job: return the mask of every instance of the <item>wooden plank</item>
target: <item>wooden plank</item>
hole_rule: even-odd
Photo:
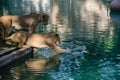
[[[17,47],[11,47],[13,48],[8,48],[0,51],[0,56],[6,55],[8,52],[11,52],[17,49]]]
[[[32,48],[24,48],[14,51],[11,53],[7,55],[1,57],[0,60],[0,67],[1,67],[13,61],[14,60],[19,59],[19,58],[28,54],[32,53]]]

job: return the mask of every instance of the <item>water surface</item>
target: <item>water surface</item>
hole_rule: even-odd
[[[28,14],[32,12],[44,12],[50,15],[50,18],[49,23],[46,28],[47,28],[46,32],[50,32],[52,27],[53,28],[57,29],[55,31],[60,34],[61,39],[63,42],[60,46],[65,49],[69,49],[70,51],[69,53],[65,53],[61,55],[58,55],[60,54],[54,52],[47,48],[39,49],[37,50],[37,54],[33,56],[33,58],[28,59],[24,61],[20,64],[19,65],[10,67],[10,69],[5,70],[5,75],[2,71],[0,78],[3,80],[119,80],[120,72],[120,39],[120,13],[112,12],[111,12],[109,8],[110,0],[19,0],[21,1],[15,0],[5,0],[1,0],[0,3],[0,13],[1,15],[8,14],[17,14],[21,15]],[[52,58],[52,60],[50,56],[54,56]],[[37,28],[38,31],[35,32],[40,32]]]

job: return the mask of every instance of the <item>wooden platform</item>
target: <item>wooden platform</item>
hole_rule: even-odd
[[[25,48],[19,49],[15,47],[11,47],[13,48],[7,48],[0,51],[0,67],[4,66],[9,63],[24,56],[28,54],[32,53],[32,48]]]

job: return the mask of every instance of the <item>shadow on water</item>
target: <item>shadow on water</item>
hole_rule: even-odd
[[[120,21],[120,12],[112,11],[110,11],[110,16],[113,21],[118,22]]]

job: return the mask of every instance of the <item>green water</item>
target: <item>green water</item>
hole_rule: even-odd
[[[16,62],[10,65],[2,71],[1,72],[0,79],[3,80],[120,80],[120,13],[112,12],[111,12],[109,8],[110,0],[11,0],[0,0],[0,13],[1,15],[8,14],[17,14],[21,15],[28,14],[32,12],[44,12],[50,15],[50,19],[45,31],[51,31],[51,28],[54,27],[57,29],[56,32],[60,34],[61,39],[63,42],[60,46],[65,49],[67,49],[71,51],[68,53],[60,54],[53,52],[49,49],[48,48],[38,49],[36,54],[31,58],[32,57],[21,59],[24,61]],[[39,25],[37,30],[36,28],[36,32],[40,32],[39,29]]]

